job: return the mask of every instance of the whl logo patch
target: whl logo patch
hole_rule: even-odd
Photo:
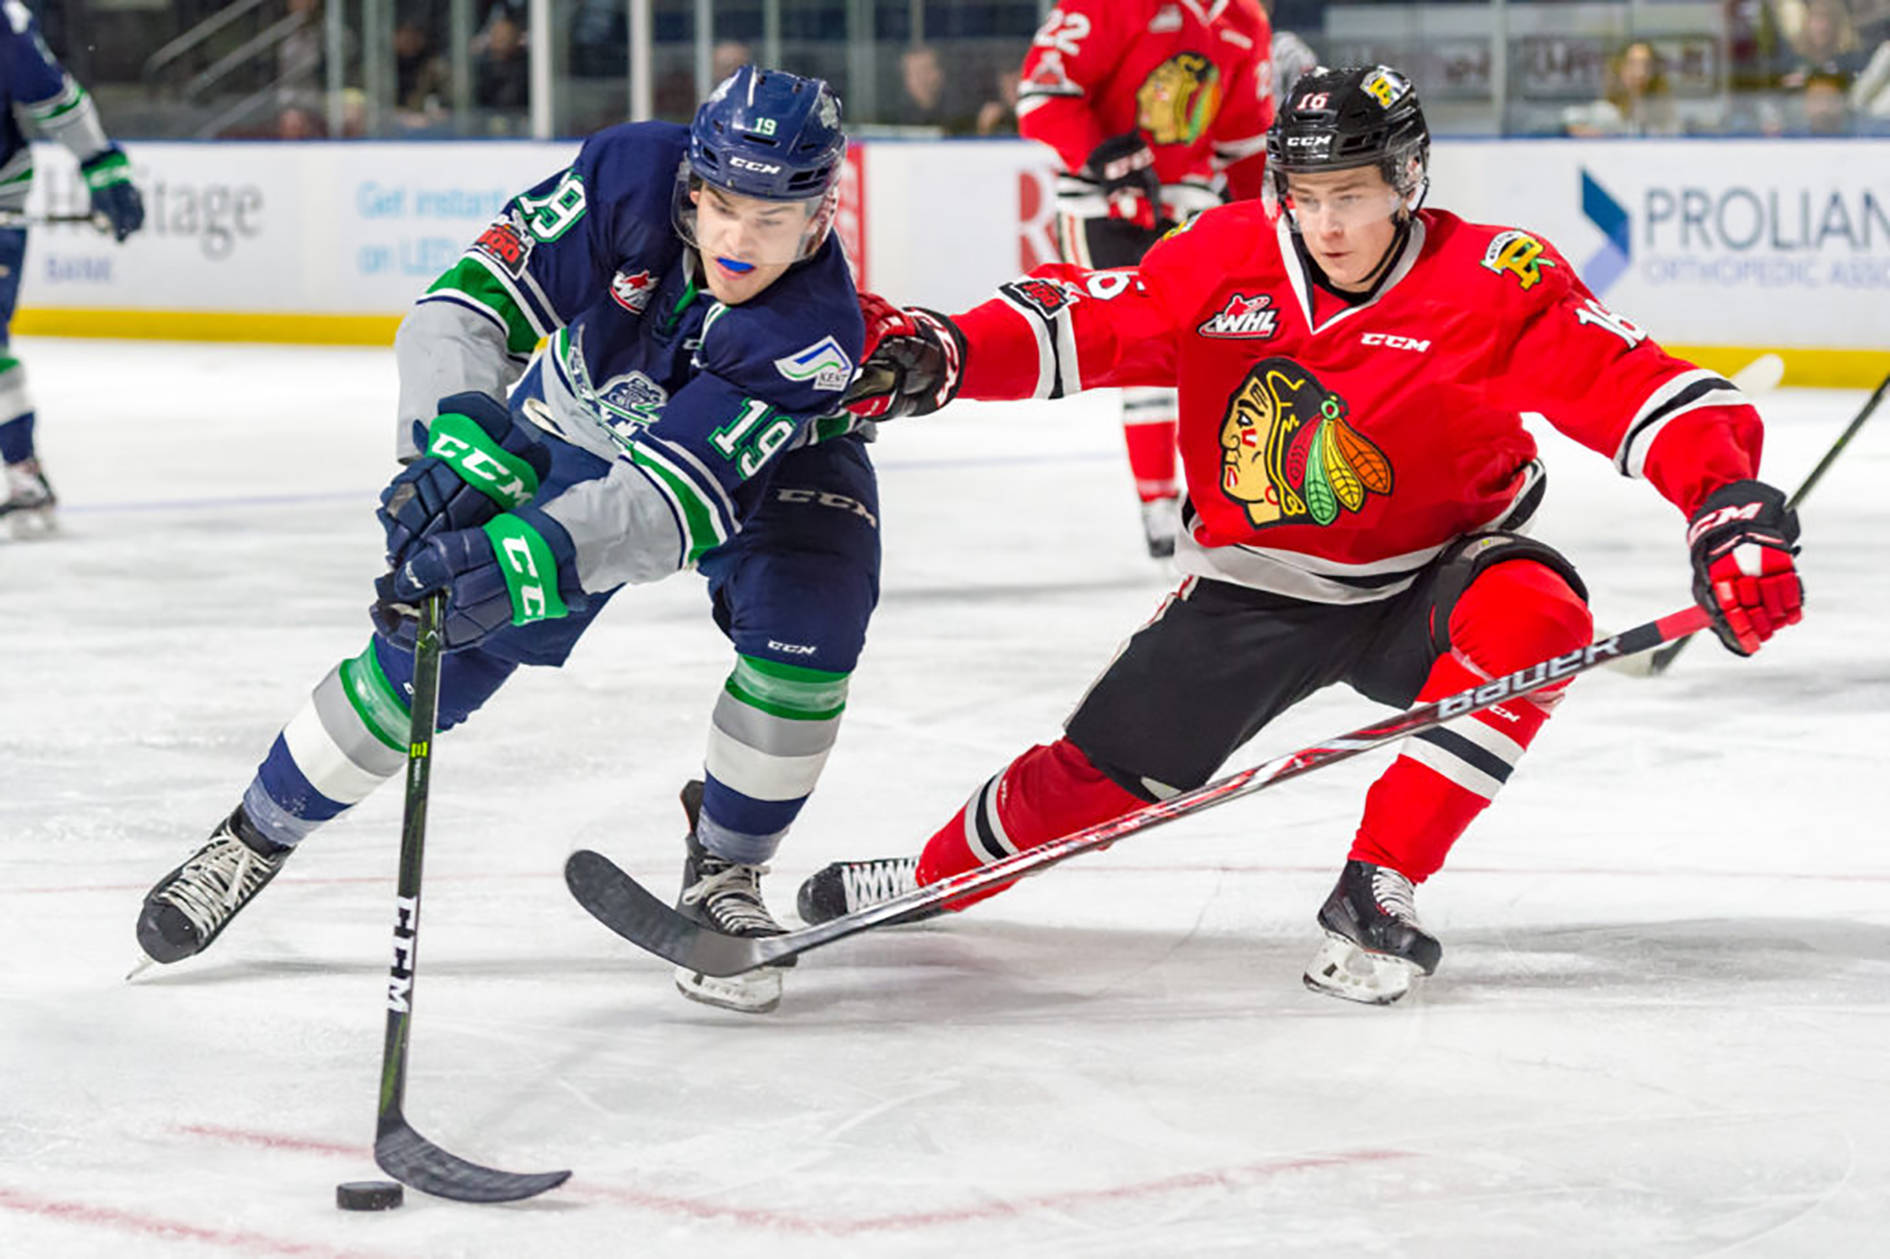
[[[784,378],[797,383],[810,382],[815,391],[838,392],[845,390],[852,378],[854,368],[848,356],[832,336],[828,336],[794,354],[774,360],[774,366]]]
[[[1276,335],[1278,311],[1273,307],[1271,296],[1263,293],[1250,298],[1235,292],[1224,308],[1197,326],[1198,334],[1207,337],[1229,339],[1268,339]]]

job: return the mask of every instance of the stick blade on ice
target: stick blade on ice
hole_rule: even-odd
[[[540,1173],[512,1173],[479,1165],[458,1157],[427,1140],[404,1122],[383,1129],[374,1146],[375,1161],[388,1175],[410,1187],[440,1198],[473,1203],[497,1203],[527,1199],[563,1184],[571,1174],[569,1170]]]
[[[580,905],[616,933],[667,960],[711,976],[724,977],[745,973],[761,963],[753,940],[703,930],[649,892],[607,858],[588,850],[577,850],[566,860],[565,875],[567,886]]]

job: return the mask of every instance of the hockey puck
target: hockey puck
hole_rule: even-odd
[[[403,1187],[399,1183],[391,1181],[360,1181],[339,1183],[336,1188],[336,1200],[338,1208],[354,1211],[376,1211],[393,1209],[401,1206],[404,1199]]]

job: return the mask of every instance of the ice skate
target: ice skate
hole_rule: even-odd
[[[56,508],[57,498],[37,459],[29,458],[17,463],[6,464],[4,470],[6,498],[0,501],[0,516],[4,516],[12,537],[20,541],[47,536],[57,531]]]
[[[687,854],[677,909],[687,917],[724,934],[748,937],[784,934],[784,928],[773,918],[761,896],[760,879],[770,868],[728,861],[704,850],[695,838],[703,791],[701,781],[690,781],[683,790],[681,798],[689,824]],[[710,976],[680,966],[674,971],[677,990],[690,999],[739,1012],[766,1013],[778,1007],[782,989],[781,969],[794,964],[794,957],[780,963],[731,977]]]
[[[1148,553],[1152,559],[1169,559],[1174,555],[1180,524],[1179,497],[1171,495],[1141,502],[1141,513]]]
[[[1414,908],[1414,889],[1410,880],[1396,870],[1351,859],[1347,863],[1335,887],[1317,916],[1329,939],[1304,973],[1304,983],[1312,990],[1367,1004],[1390,1004],[1405,995],[1416,978],[1433,974],[1441,958],[1441,944],[1421,924]]]
[[[258,833],[240,804],[196,853],[154,885],[145,898],[136,929],[138,941],[145,954],[157,963],[172,963],[201,952],[212,943],[234,917],[279,871],[293,849],[272,845]]]
[[[851,914],[914,890],[918,886],[916,881],[917,857],[901,857],[831,863],[805,880],[798,891],[797,908],[804,922],[814,924]],[[916,922],[942,913],[941,909],[932,907],[898,919],[902,923]]]

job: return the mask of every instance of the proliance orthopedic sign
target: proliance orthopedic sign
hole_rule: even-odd
[[[1485,219],[1541,230],[1575,263],[1587,284],[1610,305],[1665,340],[1688,343],[1883,349],[1890,345],[1890,146],[1868,141],[1624,141],[1593,143],[1439,144],[1433,186],[1439,202]]]

